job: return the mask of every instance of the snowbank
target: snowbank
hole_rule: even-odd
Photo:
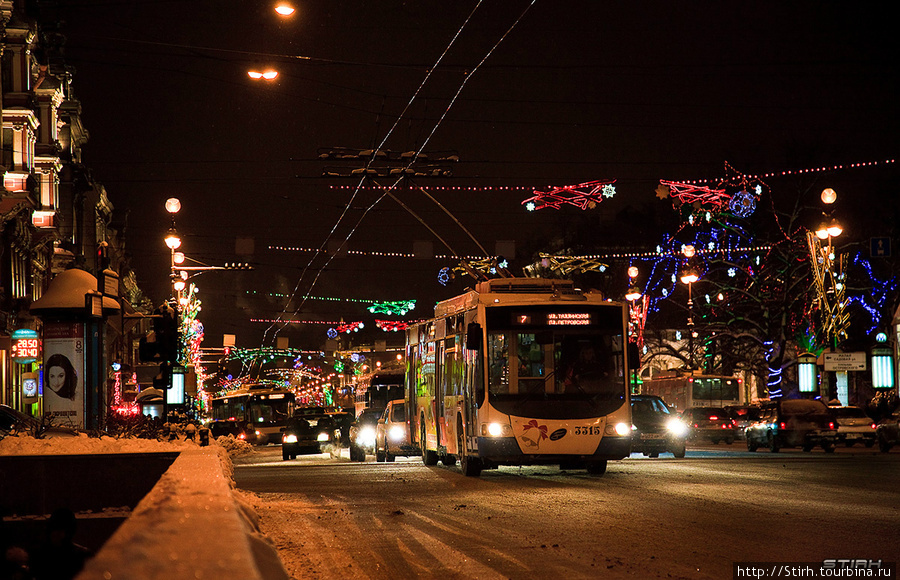
[[[257,513],[234,491],[233,468],[229,454],[239,454],[249,449],[244,442],[222,441],[203,448],[190,441],[163,442],[141,439],[92,438],[78,436],[37,439],[30,437],[6,437],[0,441],[0,455],[82,455],[179,451],[178,457],[120,527],[78,576],[78,580],[108,580],[140,578],[144,580],[185,578],[225,580],[285,580],[289,579],[274,547],[259,530]]]

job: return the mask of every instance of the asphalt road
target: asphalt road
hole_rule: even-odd
[[[666,454],[656,460],[637,456],[610,464],[606,475],[597,478],[582,471],[561,472],[557,467],[502,468],[484,472],[480,478],[464,478],[457,467],[424,467],[418,458],[400,458],[394,463],[354,463],[322,454],[282,462],[279,448],[274,445],[235,459],[235,481],[260,515],[262,531],[276,544],[286,568],[296,578],[733,578],[735,562],[813,562],[843,558],[900,561],[900,451],[884,454],[867,448],[839,448],[836,453],[790,451],[748,453],[743,443],[689,448],[685,460]]]

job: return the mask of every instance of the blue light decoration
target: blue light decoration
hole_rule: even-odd
[[[444,267],[439,271],[438,278],[438,282],[443,286],[447,286],[451,278],[450,267]]]
[[[750,217],[756,208],[757,198],[752,194],[744,190],[741,190],[734,194],[729,202],[729,210],[736,216],[742,218]],[[761,187],[757,186],[758,191],[761,191]]]
[[[852,304],[857,304],[870,316],[870,325],[865,333],[870,334],[882,325],[883,318],[888,311],[890,302],[900,286],[900,280],[889,276],[882,280],[874,273],[871,263],[858,252],[851,257],[851,264],[855,266],[861,266],[867,275],[872,288],[864,291],[851,292],[847,301]],[[865,288],[866,284],[857,285]]]
[[[332,339],[336,339],[338,337],[338,333],[336,329],[334,328],[330,328],[327,330],[327,334],[328,338]]]

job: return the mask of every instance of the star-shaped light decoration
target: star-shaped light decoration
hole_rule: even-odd
[[[615,186],[611,184],[607,184],[602,187],[602,194],[604,198],[611,198],[615,196],[616,192]]]
[[[670,189],[666,186],[661,184],[655,190],[657,199],[664,199],[668,198],[670,194]]]

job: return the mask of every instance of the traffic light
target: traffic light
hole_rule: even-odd
[[[164,361],[175,363],[180,359],[181,345],[181,334],[179,331],[179,324],[177,311],[171,306],[167,304],[162,304],[155,313],[158,316],[153,319],[154,330],[159,358]]]
[[[97,268],[98,272],[102,272],[110,267],[110,260],[108,252],[109,246],[107,242],[103,241],[98,244],[97,253]]]

